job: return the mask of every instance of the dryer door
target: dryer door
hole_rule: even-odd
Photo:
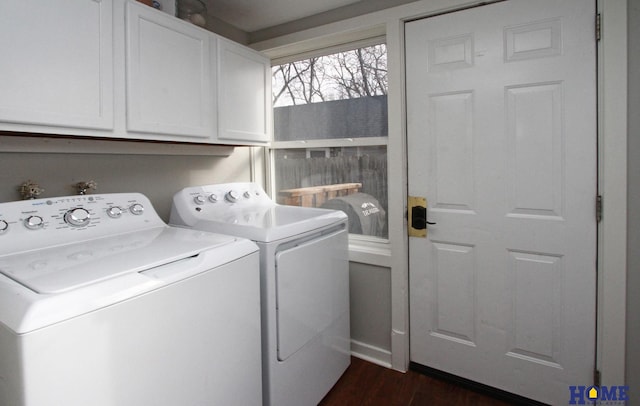
[[[334,340],[341,337],[322,337],[323,331],[328,331],[328,327],[349,309],[348,245],[346,228],[341,227],[339,231],[321,234],[304,242],[299,241],[283,245],[276,255],[277,338],[278,344],[278,360],[285,360],[314,339],[321,339],[329,345]]]

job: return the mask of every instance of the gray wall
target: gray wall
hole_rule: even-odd
[[[372,265],[350,262],[350,299],[351,321],[351,339],[386,351],[391,351],[391,274],[389,268]]]
[[[17,190],[22,183],[29,179],[38,183],[45,191],[40,197],[62,196],[75,194],[74,184],[80,181],[96,180],[99,189],[94,193],[141,192],[148,197],[163,220],[168,221],[173,194],[184,187],[215,183],[250,180],[249,148],[236,147],[230,157],[190,156],[165,156],[98,154],[21,153],[0,152],[0,202],[19,200],[20,196]]]
[[[640,116],[638,112],[640,108],[640,64],[640,0],[628,0],[628,79],[629,83],[628,96],[628,214],[627,269],[627,298],[626,383],[630,387],[631,399],[629,404],[640,405],[640,239],[640,185]]]

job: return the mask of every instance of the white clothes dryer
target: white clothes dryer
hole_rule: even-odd
[[[318,404],[350,364],[349,294],[347,216],[341,211],[278,205],[271,200],[258,184],[250,183],[232,183],[188,188],[177,193],[174,197],[170,220],[171,224],[247,238],[257,243],[260,249],[262,317],[263,383],[264,404],[275,406],[301,406]]]
[[[0,204],[0,404],[4,406],[102,406],[179,405],[192,406],[241,404],[261,405],[259,267],[258,247],[249,240],[168,226],[158,217],[148,199],[141,194],[127,193],[48,198]]]

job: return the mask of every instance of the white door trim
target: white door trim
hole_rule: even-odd
[[[625,381],[626,293],[627,225],[627,39],[627,2],[598,0],[598,11],[602,17],[601,25],[602,33],[598,48],[599,134],[599,192],[603,197],[603,220],[599,227],[598,268],[598,297],[597,366],[601,373],[603,385],[622,385]]]

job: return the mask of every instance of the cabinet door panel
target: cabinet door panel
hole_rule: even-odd
[[[68,0],[62,3],[34,0],[15,1],[4,1],[0,3],[0,52],[2,59],[0,66],[0,121],[8,123],[59,126],[78,128],[113,129],[113,50],[112,27],[113,9],[111,0]]]
[[[218,121],[219,125],[218,138],[222,140],[258,142],[268,142],[270,135],[270,91],[271,87],[270,66],[269,60],[256,52],[226,40],[220,38],[218,48],[218,108],[219,114]]]
[[[172,135],[179,140],[185,137],[209,138],[213,136],[213,124],[210,52],[210,36],[207,32],[145,6],[134,3],[127,3],[127,53],[126,57],[127,117],[127,130],[148,133]]]

